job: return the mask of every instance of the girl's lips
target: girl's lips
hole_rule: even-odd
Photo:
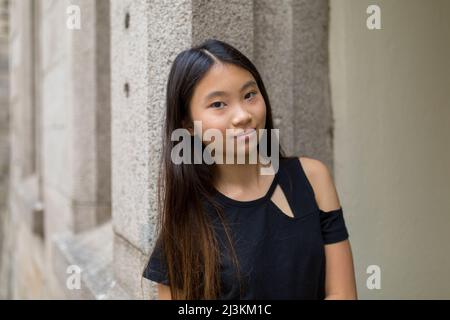
[[[239,138],[248,136],[254,133],[255,131],[256,133],[256,129],[254,128],[250,129],[248,129],[243,132],[240,133],[234,136],[235,138]]]

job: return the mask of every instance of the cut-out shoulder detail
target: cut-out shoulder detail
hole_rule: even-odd
[[[299,157],[299,161],[312,188],[319,209],[325,212],[333,211],[338,209],[341,207],[337,192],[330,172],[327,166],[319,160],[306,157]]]
[[[270,199],[277,185],[278,179],[278,172],[273,177],[271,183],[267,192],[263,196],[256,199],[244,201],[238,200],[227,196],[216,189],[215,190],[216,199],[220,201],[222,204],[231,206],[244,207],[254,207],[259,205],[265,202]]]
[[[293,213],[286,197],[283,191],[279,185],[278,184],[272,196],[271,200],[274,205],[278,207],[278,208],[282,213],[291,218],[295,218]]]

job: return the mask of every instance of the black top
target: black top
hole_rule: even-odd
[[[297,157],[280,160],[280,166],[265,197],[250,201],[237,201],[217,192],[216,199],[224,208],[224,214],[229,227],[240,266],[243,289],[243,295],[239,297],[239,284],[235,268],[230,256],[226,254],[226,236],[218,218],[210,206],[206,205],[207,211],[212,218],[221,251],[221,271],[222,287],[220,299],[323,299],[325,295],[325,256],[324,245],[342,241],[349,237],[344,220],[342,208],[327,212],[322,211],[317,205],[312,187]],[[154,249],[143,275],[147,279],[168,285],[167,274],[164,259],[161,259],[161,251],[158,246]],[[280,185],[293,213],[293,218],[285,214],[270,199],[277,185]]]

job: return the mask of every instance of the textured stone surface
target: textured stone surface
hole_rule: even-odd
[[[216,38],[227,42],[236,47],[252,60],[254,56],[254,12],[252,0],[235,0],[227,1],[215,0],[211,1],[205,0],[191,0],[192,12],[192,44],[196,45],[208,38]]]
[[[294,138],[294,105],[293,101],[294,91],[293,82],[295,70],[293,68],[293,29],[292,4],[288,1],[277,2],[277,1],[264,0],[262,1],[255,1],[254,6],[255,27],[254,52],[255,57],[254,62],[262,77],[269,95],[270,102],[273,112],[274,126],[279,128],[281,145],[288,155],[293,155],[294,143],[299,140]]]
[[[328,44],[328,33],[329,5],[328,0],[309,1],[305,0],[294,0],[292,4],[293,26],[294,31],[292,55],[294,63],[293,67],[294,73],[293,81],[294,103],[294,154],[306,155],[321,160],[333,171],[332,152],[332,143],[333,121],[330,98],[329,85]]]
[[[153,226],[154,213],[156,209],[156,187],[158,163],[161,147],[161,126],[165,96],[165,85],[171,62],[179,51],[188,47],[191,42],[190,2],[173,1],[164,5],[146,1],[120,1],[111,2],[112,46],[112,130],[113,218],[115,231],[143,252],[150,250],[150,240],[149,235]],[[124,24],[126,12],[130,15],[130,26],[126,30]],[[128,98],[124,91],[125,83],[129,86]]]
[[[156,287],[153,283],[142,277],[142,274],[146,266],[148,255],[139,250],[126,239],[115,233],[114,238],[114,263],[113,267],[115,278],[120,287],[124,289],[129,294],[130,298],[137,299],[156,299]]]

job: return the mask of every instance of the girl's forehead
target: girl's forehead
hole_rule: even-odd
[[[199,82],[196,87],[195,94],[199,98],[204,98],[212,91],[220,90],[221,91],[238,91],[241,87],[242,84],[249,80],[254,80],[254,79],[250,72],[240,67],[236,66],[232,64],[214,64],[211,68]]]

